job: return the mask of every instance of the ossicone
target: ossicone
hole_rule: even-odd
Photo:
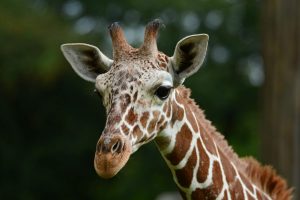
[[[126,39],[123,31],[121,27],[118,23],[119,22],[114,22],[108,27],[112,42],[113,52],[113,59],[116,60],[121,57],[122,57],[122,54],[126,53],[133,49],[128,43]]]
[[[148,23],[145,29],[144,39],[144,43],[142,44],[141,49],[150,53],[153,52],[157,52],[157,40],[158,32],[161,27],[164,27],[162,20],[158,19],[156,19]]]

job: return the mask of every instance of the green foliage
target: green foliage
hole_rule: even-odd
[[[217,127],[230,141],[241,155],[257,155],[259,110],[258,92],[260,81],[253,73],[252,63],[261,69],[258,35],[259,29],[258,18],[259,2],[247,0],[173,1],[150,1],[132,0],[118,1],[34,0],[28,1],[2,0],[0,4],[0,64],[1,68],[0,79],[0,164],[0,199],[121,199],[154,199],[160,192],[177,190],[171,176],[154,143],[147,145],[133,155],[128,164],[117,177],[110,180],[99,179],[93,169],[93,159],[95,146],[105,122],[105,112],[98,98],[92,94],[93,86],[77,77],[60,52],[60,44],[70,42],[85,42],[97,45],[106,54],[111,55],[110,41],[106,28],[112,21],[120,21],[125,30],[126,34],[135,46],[139,46],[144,26],[150,19],[161,18],[167,26],[161,31],[158,43],[159,49],[172,56],[176,41],[187,35],[197,33],[208,33],[210,37],[208,56],[202,69],[185,83],[193,91],[192,95]]]

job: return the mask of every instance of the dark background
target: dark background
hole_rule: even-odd
[[[211,35],[206,60],[200,71],[185,82],[186,86],[192,88],[192,94],[207,116],[241,156],[252,155],[261,160],[260,148],[261,142],[262,86],[264,82],[264,70],[261,48],[261,1],[253,0],[192,0],[178,1],[154,0],[150,1],[138,0],[109,1],[105,0],[88,0],[84,1],[74,0],[1,0],[0,7],[0,169],[0,199],[22,199],[26,200],[45,199],[130,199],[134,200],[145,199],[154,199],[163,192],[176,190],[170,173],[153,142],[145,146],[132,156],[125,168],[115,177],[109,180],[100,179],[96,174],[93,167],[95,146],[105,122],[105,112],[98,97],[93,94],[94,86],[78,77],[64,58],[60,50],[60,45],[64,43],[79,42],[89,43],[97,46],[111,58],[111,43],[107,28],[112,22],[119,21],[124,29],[129,42],[134,46],[139,46],[143,38],[144,26],[152,19],[161,18],[167,27],[161,30],[158,42],[159,49],[168,55],[172,55],[176,44],[181,38],[190,34],[205,33]]]

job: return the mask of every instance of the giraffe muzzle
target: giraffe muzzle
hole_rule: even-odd
[[[127,162],[131,154],[132,150],[131,145],[128,139],[125,137],[119,134],[114,134],[112,135],[102,135],[99,140],[96,147],[96,151],[94,161],[94,166],[97,173],[100,177],[105,178],[111,178],[119,172]]]

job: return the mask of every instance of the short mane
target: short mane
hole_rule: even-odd
[[[239,171],[243,173],[246,177],[250,178],[253,183],[257,184],[260,189],[266,193],[269,194],[272,199],[283,200],[292,200],[292,189],[289,189],[287,184],[285,180],[278,175],[274,169],[270,166],[262,166],[258,161],[251,157],[241,158],[233,151],[232,147],[228,144],[223,135],[219,133],[209,120],[207,120],[204,113],[196,103],[193,99],[190,98],[191,90],[183,86],[179,86],[177,90],[182,97],[187,100],[188,104],[191,106],[192,110],[196,112],[197,116],[203,123],[205,129],[210,132],[212,137],[218,145],[222,149],[224,154],[238,167]]]

